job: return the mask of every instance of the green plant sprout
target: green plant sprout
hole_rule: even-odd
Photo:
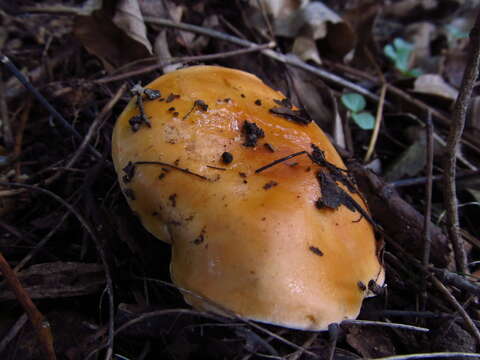
[[[362,111],[366,108],[366,103],[365,99],[362,95],[355,93],[346,93],[341,96],[341,101],[344,106],[349,110],[351,118],[361,129],[366,130],[373,130],[375,123],[375,118],[371,113],[367,111]]]
[[[384,53],[388,58],[392,60],[396,69],[403,75],[407,77],[416,77],[421,76],[422,72],[419,68],[410,69],[411,57],[414,49],[413,45],[400,38],[395,38],[393,44],[387,44],[384,48]]]

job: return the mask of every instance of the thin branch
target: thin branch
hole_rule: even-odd
[[[478,353],[451,352],[438,352],[434,353],[423,353],[415,354],[401,355],[393,356],[378,358],[370,359],[373,360],[406,360],[419,359],[436,358],[467,357],[480,358],[480,354]]]
[[[10,342],[16,337],[18,333],[23,327],[28,320],[28,316],[25,312],[24,314],[20,316],[13,326],[10,329],[7,334],[4,335],[2,340],[0,342],[0,354],[3,353],[3,352]]]
[[[405,324],[386,322],[377,321],[361,320],[347,319],[349,320],[344,320],[339,324],[342,325],[351,325],[349,324],[358,325],[367,325],[380,326],[400,329],[407,330],[422,332],[427,332],[431,331],[427,328],[409,325]]]
[[[196,177],[207,181],[214,181],[207,177],[197,173],[193,172],[187,168],[182,168],[172,164],[158,161],[138,161],[133,163],[134,166],[141,165],[156,165],[168,167]]]
[[[28,293],[21,284],[15,273],[6,260],[0,251],[0,270],[4,277],[6,282],[27,314],[29,319],[32,324],[39,342],[42,351],[48,360],[55,360],[56,358],[53,342],[53,338],[50,325],[41,312],[40,312],[31,299]]]
[[[400,187],[404,187],[417,185],[426,184],[428,180],[428,176],[423,176],[425,177],[420,177],[404,179],[388,183],[388,186],[392,186],[397,188]],[[457,173],[455,177],[456,180],[460,180],[478,176],[480,174],[480,170],[467,170]],[[443,180],[444,175],[432,175],[432,181],[438,181]]]
[[[379,133],[383,117],[383,111],[386,94],[387,86],[386,84],[383,84],[381,90],[379,103],[377,109],[375,125],[374,130],[372,134],[367,152],[364,159],[364,163],[367,163],[370,159],[372,155],[375,148]]]
[[[45,194],[51,197],[68,209],[78,220],[90,236],[92,239],[95,245],[104,269],[106,280],[107,293],[109,300],[109,315],[108,338],[108,348],[106,358],[108,360],[112,357],[113,351],[114,329],[114,296],[112,279],[105,253],[101,244],[91,227],[81,214],[71,205],[59,196],[51,191],[36,186],[18,183],[0,181],[0,185],[5,186],[10,186],[34,190]]]
[[[464,320],[466,325],[476,340],[478,345],[480,342],[480,332],[474,323],[471,317],[457,300],[451,293],[443,284],[443,283],[434,276],[431,277],[432,281],[435,286],[438,290],[444,294],[449,301],[455,308],[457,310]]]
[[[423,263],[424,267],[428,267],[430,261],[431,241],[432,243],[431,232],[431,223],[432,201],[432,190],[433,182],[432,178],[434,157],[433,125],[431,113],[428,110],[426,122],[426,151],[427,155],[426,172],[427,178],[426,189],[426,205],[424,217],[424,242]],[[422,306],[424,311],[427,300],[427,275],[425,275],[423,279],[422,290],[422,294],[423,302]]]
[[[82,140],[82,137],[72,126],[40,93],[28,80],[18,69],[10,60],[8,57],[0,53],[0,61],[22,84],[25,88],[31,92],[34,96],[48,111],[58,122],[59,124],[67,130],[75,137],[80,140]],[[102,156],[98,151],[91,146],[89,146],[89,150],[98,158],[101,158]]]
[[[286,161],[297,156],[305,154],[308,154],[308,152],[304,150],[305,151],[302,151],[295,153],[289,155],[276,160],[255,170],[255,173],[259,173],[278,164]]]
[[[480,12],[477,16],[474,26],[470,33],[470,43],[472,47],[468,62],[466,66],[459,94],[457,98],[452,116],[450,132],[448,138],[446,152],[446,157],[444,166],[445,170],[444,200],[447,211],[448,227],[449,236],[454,249],[457,271],[464,273],[468,273],[467,257],[462,238],[460,234],[458,210],[458,201],[456,193],[455,174],[456,176],[456,154],[460,151],[459,144],[461,139],[465,124],[466,115],[474,85],[479,73],[480,55]]]
[[[0,72],[0,117],[2,124],[2,131],[3,139],[7,149],[11,149],[14,144],[13,135],[8,114],[8,109],[6,99],[5,84],[3,78],[3,72]]]
[[[159,58],[160,63],[148,66],[135,70],[130,71],[125,73],[107,77],[105,77],[95,81],[97,83],[106,83],[126,79],[130,77],[143,74],[160,69],[166,65],[177,63],[185,63],[195,61],[207,61],[226,58],[254,52],[274,47],[275,43],[271,42],[266,44],[256,45],[231,51],[213,54],[201,55],[197,56],[177,57],[165,59]]]
[[[262,54],[268,57],[288,65],[294,66],[315,74],[323,79],[330,81],[356,92],[374,101],[379,101],[378,96],[359,86],[341,77],[320,68],[308,64],[293,56],[288,56],[270,49],[266,49],[261,51]],[[181,29],[226,41],[242,46],[247,47],[258,46],[258,44],[224,33],[204,27],[182,23],[178,23],[165,19],[150,17],[144,17],[145,21],[153,24]]]

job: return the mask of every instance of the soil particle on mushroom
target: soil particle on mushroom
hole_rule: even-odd
[[[316,255],[321,256],[325,255],[324,254],[319,248],[314,246],[310,246],[309,249],[310,251]]]
[[[263,130],[254,123],[249,121],[245,120],[242,129],[242,131],[245,137],[245,142],[242,144],[247,147],[255,147],[259,138],[264,138],[265,135]]]
[[[264,147],[268,150],[273,153],[274,151],[275,153],[275,148],[269,143],[264,143]]]
[[[267,182],[263,187],[264,190],[268,190],[272,188],[273,187],[277,186],[278,184],[277,182],[272,180],[272,181]]]
[[[222,162],[226,164],[230,164],[233,160],[233,155],[229,152],[223,152],[221,156]]]
[[[147,100],[153,100],[157,99],[161,97],[161,93],[159,90],[153,89],[145,88],[143,92]]]
[[[180,98],[180,95],[176,94],[170,93],[165,101],[167,103],[169,103],[175,100],[176,99]]]
[[[135,166],[130,160],[128,163],[122,170],[125,174],[122,178],[123,182],[126,183],[130,182],[133,178],[135,174]]]

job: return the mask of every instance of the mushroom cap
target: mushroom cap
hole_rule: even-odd
[[[324,330],[331,323],[357,317],[363,300],[369,293],[365,287],[372,279],[380,286],[384,280],[383,269],[378,259],[377,246],[372,225],[357,211],[343,204],[333,208],[316,206],[318,200],[330,190],[325,187],[322,193],[317,172],[328,173],[328,167],[320,166],[305,155],[298,156],[256,174],[255,170],[273,161],[300,151],[312,152],[311,144],[315,144],[323,151],[326,161],[343,170],[346,166],[322,130],[313,122],[302,124],[278,113],[299,110],[287,104],[283,94],[270,88],[255,76],[245,72],[216,66],[192,66],[161,76],[145,87],[160,91],[161,97],[151,101],[144,97],[143,105],[149,124],[143,123],[135,129],[132,125],[140,113],[135,96],[117,120],[112,138],[112,155],[121,186],[132,210],[138,215],[146,229],[160,239],[172,244],[171,276],[175,284],[198,295],[184,293],[185,300],[196,308],[221,312],[222,307],[250,319],[304,330]],[[339,182],[334,183],[352,199],[368,213],[362,198]],[[256,124],[253,135],[246,122]],[[263,138],[256,127],[263,129]]]

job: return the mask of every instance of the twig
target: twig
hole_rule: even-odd
[[[34,328],[43,353],[48,360],[55,360],[56,358],[53,343],[53,338],[50,326],[48,322],[32,301],[28,293],[21,284],[15,273],[3,256],[3,255],[0,251],[0,269],[8,285],[14,293],[17,299],[27,314],[30,321]]]
[[[308,64],[293,56],[288,56],[270,49],[266,49],[261,51],[262,54],[277,61],[302,69],[315,74],[323,79],[333,82],[361,94],[370,99],[375,101],[379,100],[378,96],[359,86],[341,77],[331,73],[325,70]],[[224,33],[204,27],[182,23],[176,23],[169,20],[151,17],[144,17],[144,21],[154,24],[176,28],[208,36],[240,45],[245,47],[258,46],[258,44]]]
[[[306,349],[311,346],[313,342],[317,339],[319,334],[318,333],[314,333],[303,343],[302,347],[305,349]],[[298,350],[288,357],[288,360],[296,360],[300,359],[304,352],[303,350]]]
[[[23,137],[27,122],[30,116],[30,112],[32,103],[30,96],[25,102],[24,108],[22,110],[20,116],[20,125],[17,130],[15,137],[14,152],[14,158],[20,158],[22,147],[23,141]],[[19,161],[15,165],[16,176],[15,180],[17,181],[21,174],[21,166]]]
[[[450,118],[441,112],[427,104],[413,97],[408,93],[392,84],[388,83],[387,88],[388,92],[397,96],[406,102],[414,106],[423,112],[427,112],[430,111],[435,118],[444,126],[448,126],[451,122]],[[325,60],[330,66],[342,71],[347,72],[358,77],[371,81],[377,84],[382,83],[377,77],[362,71],[337,62],[335,63]],[[480,153],[480,149],[472,143],[476,140],[475,137],[468,134],[464,134],[465,139],[463,140],[466,146],[467,146],[473,150],[478,154]],[[462,163],[470,169],[476,170],[476,167],[467,160],[461,153],[457,153],[456,156]],[[443,146],[447,145],[442,138],[434,133],[435,139]],[[386,104],[386,106],[391,107],[391,104]]]
[[[207,181],[214,181],[207,177],[196,173],[191,171],[187,168],[182,168],[172,164],[158,161],[138,161],[133,163],[134,166],[141,165],[156,165],[168,167],[196,177]]]
[[[9,81],[6,82],[6,96],[7,100],[11,100],[21,95],[25,92],[26,88],[20,83],[16,77],[12,77]],[[77,47],[68,47],[49,59],[49,70],[52,71],[59,65],[67,59],[71,58],[76,48]],[[36,68],[28,72],[25,76],[33,83],[37,83],[44,79],[47,75],[47,72],[45,66],[41,65]]]
[[[329,349],[328,360],[333,360],[334,358],[336,348],[339,335],[339,325],[335,323],[328,325],[329,337]]]
[[[0,72],[0,118],[2,121],[2,128],[3,138],[5,145],[7,149],[11,149],[14,144],[13,136],[10,124],[10,120],[8,114],[8,109],[6,99],[5,84],[3,78],[3,72]]]
[[[20,316],[13,326],[11,327],[9,331],[3,338],[0,343],[0,354],[1,354],[12,340],[16,337],[18,333],[22,328],[28,320],[28,316],[24,312],[24,314]]]
[[[455,104],[452,116],[450,132],[447,140],[446,157],[444,166],[445,172],[444,199],[445,205],[447,210],[448,228],[449,235],[454,249],[457,271],[464,273],[468,273],[467,256],[459,229],[458,202],[456,191],[455,179],[456,169],[456,154],[460,150],[459,145],[465,124],[466,115],[474,85],[479,73],[480,55],[480,12],[477,16],[474,26],[470,33],[470,41],[472,48],[465,70],[459,94]]]
[[[349,324],[358,325],[367,325],[380,326],[400,329],[407,330],[422,332],[427,332],[431,331],[427,328],[410,325],[404,324],[377,321],[361,320],[347,319],[349,320],[344,320],[339,324],[342,325],[351,325]]]
[[[281,158],[274,161],[255,170],[255,174],[256,172],[257,174],[265,170],[278,164],[286,161],[294,157],[305,154],[308,154],[308,152],[304,150],[303,151],[297,152]]]
[[[64,225],[65,221],[71,213],[66,212],[62,217],[50,231],[47,235],[43,237],[41,241],[39,241],[29,253],[15,266],[14,271],[17,272],[21,270],[46,244],[54,234],[58,231],[60,227]]]
[[[462,306],[446,287],[444,286],[442,282],[438,280],[435,276],[431,276],[432,282],[438,290],[444,294],[449,301],[455,308],[457,310],[464,320],[466,325],[470,330],[470,331],[476,340],[478,345],[480,342],[480,331],[475,325],[472,319]]]
[[[372,155],[375,148],[379,133],[379,132],[383,117],[383,111],[386,94],[387,86],[386,84],[383,84],[381,89],[380,98],[377,109],[375,125],[374,130],[372,134],[367,152],[364,159],[364,163],[368,163]]]
[[[389,186],[397,187],[402,187],[418,185],[424,184],[428,181],[428,177],[420,177],[404,179],[391,182],[388,183]],[[459,174],[457,173],[455,177],[456,180],[459,180],[477,176],[480,175],[480,170],[465,170]],[[438,181],[443,180],[444,175],[432,175],[432,181]]]
[[[51,197],[68,209],[78,220],[93,240],[103,265],[106,279],[106,284],[109,301],[109,315],[108,338],[108,348],[106,356],[106,360],[111,359],[113,352],[114,328],[114,298],[112,278],[103,248],[100,242],[96,236],[93,230],[83,217],[74,207],[64,200],[61,197],[50,191],[36,186],[18,183],[0,181],[0,185],[5,186],[10,186],[34,190],[45,194]]]
[[[17,68],[10,60],[8,57],[0,53],[0,62],[21,82],[23,86],[31,92],[35,97],[49,112],[59,123],[63,127],[79,140],[82,140],[82,137],[65,119],[40,93]],[[90,151],[98,158],[101,158],[102,156],[98,151],[91,146],[89,146]]]
[[[466,292],[473,295],[480,296],[480,286],[470,281],[465,277],[449,271],[445,269],[441,269],[430,267],[429,269],[445,284],[453,286]]]
[[[164,60],[160,58],[160,63],[148,66],[121,74],[102,78],[95,81],[97,83],[106,83],[114,81],[121,80],[131,77],[154,71],[163,67],[166,65],[177,63],[184,63],[194,61],[207,61],[226,58],[248,53],[255,52],[265,49],[274,47],[276,43],[270,42],[272,43],[251,46],[249,47],[221,53],[204,55],[173,58],[166,59]]]
[[[427,155],[426,172],[427,178],[426,189],[426,205],[424,217],[424,239],[423,264],[427,268],[430,261],[431,241],[432,243],[431,232],[431,223],[432,201],[432,190],[433,182],[432,178],[434,155],[433,132],[433,125],[431,113],[428,110],[426,122],[426,149]],[[427,299],[427,275],[425,275],[423,279],[422,290],[422,295],[423,301],[422,308],[425,310]]]
[[[439,358],[462,357],[469,357],[480,358],[480,354],[478,353],[451,352],[437,352],[435,353],[423,353],[415,354],[401,355],[393,356],[378,358],[370,359],[373,360],[408,360],[416,359]]]
[[[212,308],[221,313],[225,315],[243,322],[263,333],[268,335],[283,343],[303,352],[308,355],[315,356],[315,354],[299,345],[298,345],[275,333],[241,316],[204,296],[200,295],[195,292],[175,285],[168,282],[156,279],[150,278],[138,278],[141,279],[146,279],[149,281],[157,282],[170,287],[175,288],[181,292],[188,294],[201,300],[205,302]]]

